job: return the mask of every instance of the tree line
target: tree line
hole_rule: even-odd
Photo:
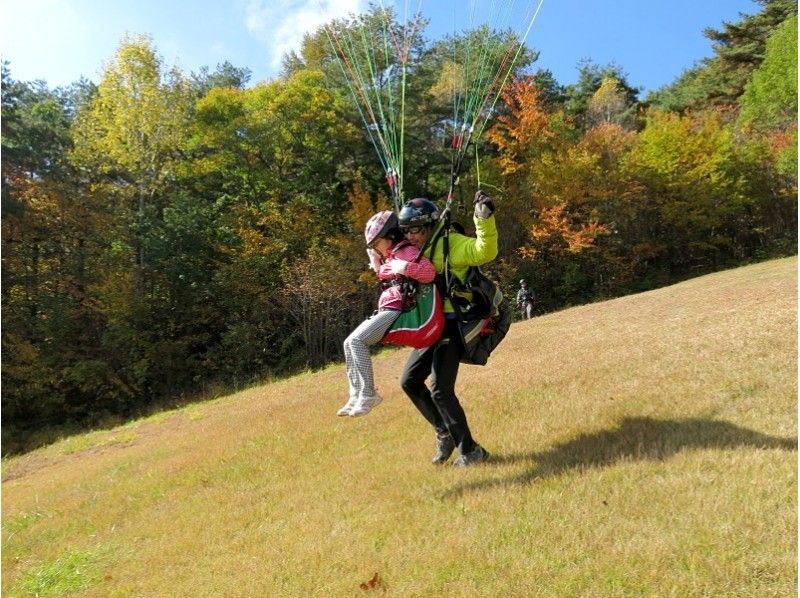
[[[8,62],[2,67],[2,369],[3,451],[8,454],[48,440],[57,430],[115,423],[179,401],[191,400],[340,359],[342,338],[373,309],[378,290],[368,271],[361,232],[369,215],[390,205],[386,185],[323,31],[305,37],[301,50],[287,55],[279,78],[250,86],[250,71],[225,63],[190,74],[166,67],[148,36],[125,37],[98,84],[83,80],[64,88],[14,80]],[[797,251],[797,4],[787,0],[760,0],[761,11],[705,33],[714,43],[714,55],[689,69],[673,83],[642,98],[620,66],[582,62],[576,84],[561,85],[548,70],[536,69],[536,52],[527,51],[498,105],[496,117],[476,150],[478,166],[461,176],[460,193],[468,199],[479,182],[497,201],[502,253],[489,270],[511,294],[519,277],[526,278],[549,310],[644,290],[699,274]],[[418,45],[410,55],[405,183],[407,195],[442,199],[450,177],[449,141],[441,134],[453,37]],[[456,217],[469,228],[468,209]]]

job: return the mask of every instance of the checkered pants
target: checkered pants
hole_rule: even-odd
[[[363,321],[345,340],[343,345],[349,386],[350,397],[373,396],[375,392],[372,364],[369,347],[378,344],[394,322],[402,312],[394,310],[380,311]]]

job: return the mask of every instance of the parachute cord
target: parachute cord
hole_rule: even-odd
[[[359,67],[355,52],[349,40],[339,39],[335,31],[331,30],[332,34],[327,36],[339,61],[339,64],[363,121],[369,137],[375,147],[378,156],[387,173],[392,171],[392,157],[390,148],[382,134],[386,127],[381,127],[366,91],[368,87],[364,80],[364,76]],[[362,104],[370,118],[372,125],[368,122],[362,108]]]
[[[406,79],[407,53],[403,60],[402,65],[401,94],[400,121],[400,143],[398,160],[399,164],[399,178],[398,201],[396,207],[397,211],[399,212],[403,202],[403,183],[404,153],[405,110]]]
[[[479,160],[478,153],[478,144],[476,143],[474,144],[475,152],[475,159],[476,175],[477,189],[481,189],[480,170]]]
[[[391,170],[384,150],[378,145],[383,146],[382,140],[378,133],[378,140],[373,133],[370,124],[361,106],[357,100],[355,104],[358,112],[362,120],[369,139],[374,148],[377,155],[385,172],[389,173]],[[355,99],[358,95],[348,80],[346,72],[343,66],[340,64],[341,68],[351,92]]]
[[[367,24],[355,17],[337,27],[326,25],[324,30],[366,133],[384,170],[395,208],[399,211],[403,202],[406,83],[411,45],[418,32],[420,21],[408,22],[408,5],[406,12],[406,21],[401,28],[393,28],[389,9],[381,6],[383,11],[379,27],[376,31],[377,39],[369,34]]]
[[[487,119],[483,122],[478,135],[480,136],[485,128],[488,121],[489,116],[492,112],[500,96],[502,89],[505,85],[510,75],[511,71],[519,56],[526,40],[531,30],[541,8],[543,4],[544,0],[539,0],[537,7],[532,16],[524,35],[520,41],[520,43],[507,71],[498,88],[497,93],[487,112]]]

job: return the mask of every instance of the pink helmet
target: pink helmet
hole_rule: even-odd
[[[394,212],[386,210],[375,214],[367,222],[364,233],[367,245],[369,245],[379,238],[386,236],[389,231],[399,226],[397,217]]]

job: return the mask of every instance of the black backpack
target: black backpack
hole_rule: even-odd
[[[437,274],[437,281],[444,296],[449,298],[458,317],[460,335],[465,350],[460,362],[477,365],[485,365],[491,353],[504,338],[509,330],[513,316],[511,307],[496,283],[490,279],[476,266],[469,267],[464,281],[460,280],[449,271],[449,231],[445,230],[443,236],[445,272]]]
[[[469,267],[465,282],[458,282],[454,276],[451,280],[452,294],[449,295],[452,304],[459,317],[459,329],[465,352],[461,359],[464,364],[485,365],[491,353],[504,338],[509,330],[512,319],[512,308],[495,282],[490,279],[477,267]],[[471,294],[471,300],[464,304],[466,293]]]

